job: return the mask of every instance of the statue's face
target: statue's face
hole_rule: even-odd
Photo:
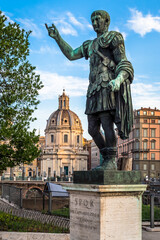
[[[91,18],[92,22],[92,26],[93,26],[95,32],[98,33],[103,33],[106,29],[106,19],[104,19],[101,15],[97,14]]]

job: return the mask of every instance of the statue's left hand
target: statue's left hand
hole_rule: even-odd
[[[108,88],[110,91],[115,91],[113,92],[119,91],[120,87],[120,83],[119,79],[113,79],[115,80],[111,80],[108,85],[109,85]]]

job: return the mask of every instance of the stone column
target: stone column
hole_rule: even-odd
[[[74,184],[69,185],[64,187],[70,192],[70,240],[107,240],[111,239],[118,240],[142,240],[142,231],[141,206],[142,194],[146,189],[146,185],[139,184],[119,185],[96,185]]]

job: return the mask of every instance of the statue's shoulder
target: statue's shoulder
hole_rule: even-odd
[[[85,40],[87,41],[83,42],[82,47],[81,45],[82,54],[85,58],[86,59],[90,58],[89,57],[89,49],[92,44],[93,40]]]
[[[82,45],[84,48],[88,48],[89,46],[93,41],[94,40],[88,40],[84,41]]]
[[[110,46],[116,47],[118,45],[122,42],[124,42],[122,34],[116,31],[109,31],[105,33],[104,33],[99,40],[99,42],[101,46],[102,47],[104,48]]]
[[[124,44],[124,40],[123,36],[120,32],[114,31],[110,31],[113,33],[111,33],[113,36],[111,43],[112,47],[116,47],[121,44]]]

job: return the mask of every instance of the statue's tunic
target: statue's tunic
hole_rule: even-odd
[[[110,32],[106,32],[98,38],[93,40],[85,41],[81,47],[83,55],[86,59],[90,58],[90,67],[89,84],[87,94],[86,109],[85,114],[92,114],[105,111],[115,110],[115,122],[118,128],[120,137],[123,139],[127,138],[130,131],[133,123],[133,119],[132,104],[130,90],[130,84],[133,79],[133,69],[131,63],[127,59],[125,55],[125,50],[123,36],[117,32],[112,31]],[[116,78],[120,71],[124,70],[129,73],[129,78],[122,83],[119,91],[117,92],[108,91],[108,85],[110,81]]]

